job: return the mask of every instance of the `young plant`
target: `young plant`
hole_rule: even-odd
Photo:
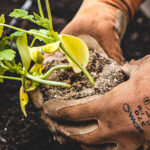
[[[89,50],[86,44],[80,39],[76,37],[64,34],[60,35],[53,29],[51,13],[50,9],[49,0],[45,0],[48,14],[48,18],[45,18],[42,8],[40,0],[38,2],[40,16],[34,12],[33,15],[29,15],[27,11],[18,9],[15,9],[9,16],[16,18],[27,19],[32,22],[38,25],[40,28],[39,30],[35,29],[26,30],[5,24],[5,18],[3,14],[0,17],[0,39],[3,34],[3,28],[6,27],[16,30],[17,31],[9,36],[2,38],[0,42],[0,82],[3,82],[3,79],[8,79],[21,81],[22,85],[20,89],[20,103],[23,114],[27,116],[26,112],[25,107],[28,102],[28,96],[27,92],[34,90],[40,83],[44,84],[48,84],[54,86],[61,86],[66,88],[70,88],[70,84],[64,84],[66,83],[44,80],[53,73],[54,70],[59,69],[65,69],[72,68],[75,73],[83,72],[88,78],[92,85],[94,85],[94,81],[86,69],[89,59]],[[44,67],[43,64],[44,57],[43,56],[44,53],[53,53],[59,50],[65,54],[66,58],[70,65],[60,65],[50,68],[44,75],[43,72]],[[12,45],[12,41],[16,39],[16,43],[22,62],[16,63],[15,59],[16,53],[13,49]],[[18,74],[21,77],[15,77],[5,76],[6,71]],[[36,40],[41,41],[46,44],[38,47],[33,47]],[[28,35],[33,36],[33,40],[28,47]],[[8,41],[10,41],[11,45],[10,47],[6,46]],[[34,64],[31,68],[31,61],[34,61]]]

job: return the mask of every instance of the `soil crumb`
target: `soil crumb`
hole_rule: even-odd
[[[87,67],[88,72],[90,73],[93,78],[95,82],[95,84],[93,87],[87,78],[82,72],[77,74],[74,73],[72,69],[62,69],[54,71],[52,75],[47,79],[53,81],[58,81],[66,83],[71,84],[71,88],[54,87],[56,86],[42,85],[40,86],[40,90],[42,91],[44,98],[45,101],[49,99],[54,99],[69,100],[83,98],[89,96],[95,95],[102,94],[111,90],[111,89],[119,84],[124,81],[124,76],[122,71],[119,65],[113,60],[107,57],[105,57],[99,54],[100,53],[93,50],[90,50],[90,58],[89,63]],[[45,64],[46,68],[47,69],[54,66],[62,64],[68,64],[66,59],[63,56],[63,59],[55,60],[53,60]]]

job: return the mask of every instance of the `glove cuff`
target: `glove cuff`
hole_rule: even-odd
[[[133,18],[134,15],[137,10],[138,10],[141,3],[145,1],[143,0],[100,0],[98,1],[103,2],[118,8],[119,9],[126,15],[128,21]]]

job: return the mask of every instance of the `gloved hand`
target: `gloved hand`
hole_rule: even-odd
[[[62,142],[66,138],[72,139],[81,143],[89,145],[100,145],[98,144],[113,142],[117,144],[119,150],[137,150],[141,146],[143,146],[143,150],[147,150],[150,143],[150,87],[149,89],[150,81],[150,55],[149,55],[137,61],[133,61],[123,66],[123,70],[130,76],[129,80],[119,85],[104,95],[100,96],[93,96],[88,98],[84,98],[80,100],[62,101],[64,100],[50,100],[44,103],[43,109],[44,111],[43,118],[48,125],[50,129],[57,138]]]
[[[95,145],[107,142],[113,142],[118,144],[119,149],[128,150],[133,150],[142,144],[146,145],[149,138],[147,135],[148,133],[148,123],[149,125],[148,117],[150,112],[147,110],[143,99],[150,95],[148,92],[148,73],[148,64],[141,61],[141,64],[136,64],[137,62],[131,65],[125,65],[128,72],[133,73],[130,79],[126,82],[118,86],[104,96],[98,96],[92,97],[77,101],[49,101],[44,104],[44,113],[42,113],[43,120],[48,124],[49,128],[53,133],[58,141],[63,142],[67,139],[71,138],[75,140],[84,144]],[[120,43],[126,29],[127,23],[137,9],[142,0],[124,0],[120,1],[116,0],[84,0],[83,4],[77,14],[74,18],[65,28],[62,33],[75,35],[76,36],[84,34],[89,35],[95,38],[109,56],[120,64],[124,64],[124,59],[120,47]],[[43,105],[42,96],[39,90],[37,89],[32,96],[32,99],[37,102],[38,101],[39,109]],[[141,75],[143,72],[139,72],[142,68],[145,70],[145,77]],[[139,113],[139,116],[134,114],[136,109]],[[143,96],[139,91],[144,88]],[[83,121],[80,125],[75,122]],[[135,70],[139,67],[137,71],[134,74],[134,68]],[[143,87],[144,81],[146,86],[147,87]],[[137,118],[142,116],[142,120]],[[138,107],[140,105],[142,108],[142,110]],[[149,101],[148,97],[145,102]],[[143,120],[144,122],[147,125],[143,125]],[[144,114],[145,115],[141,115],[142,113],[143,110]],[[85,122],[91,120],[93,122]],[[130,109],[128,111],[128,105]],[[73,123],[69,125],[71,121]],[[144,131],[144,133],[139,133]],[[147,68],[146,70],[143,68]]]
[[[125,60],[124,60],[120,46],[121,39],[122,39],[125,32],[128,20],[135,14],[133,13],[137,10],[139,3],[143,0],[129,0],[131,1],[125,0],[124,1],[118,0],[84,0],[82,5],[78,12],[72,21],[66,26],[62,32],[62,33],[69,34],[77,36],[82,35],[89,35],[93,37],[97,40],[100,45],[108,55],[111,58],[115,60],[120,64],[123,64]]]

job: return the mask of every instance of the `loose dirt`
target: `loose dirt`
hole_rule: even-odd
[[[67,100],[83,98],[89,96],[103,94],[106,92],[110,91],[111,89],[119,84],[124,81],[124,76],[122,71],[119,65],[113,60],[100,54],[100,53],[95,50],[90,50],[90,56],[89,63],[87,67],[88,72],[90,73],[93,78],[95,82],[95,84],[93,87],[87,78],[83,73],[83,72],[76,74],[74,73],[72,69],[63,69],[54,71],[52,75],[48,78],[48,80],[55,81],[60,81],[71,85],[71,88],[65,88],[53,86],[45,85],[41,85],[40,88],[43,94],[44,98],[44,100],[52,99],[56,99],[56,100],[60,99]],[[68,64],[66,59],[62,55],[62,59],[56,60],[47,61],[46,65],[46,69],[48,69],[59,64]]]

